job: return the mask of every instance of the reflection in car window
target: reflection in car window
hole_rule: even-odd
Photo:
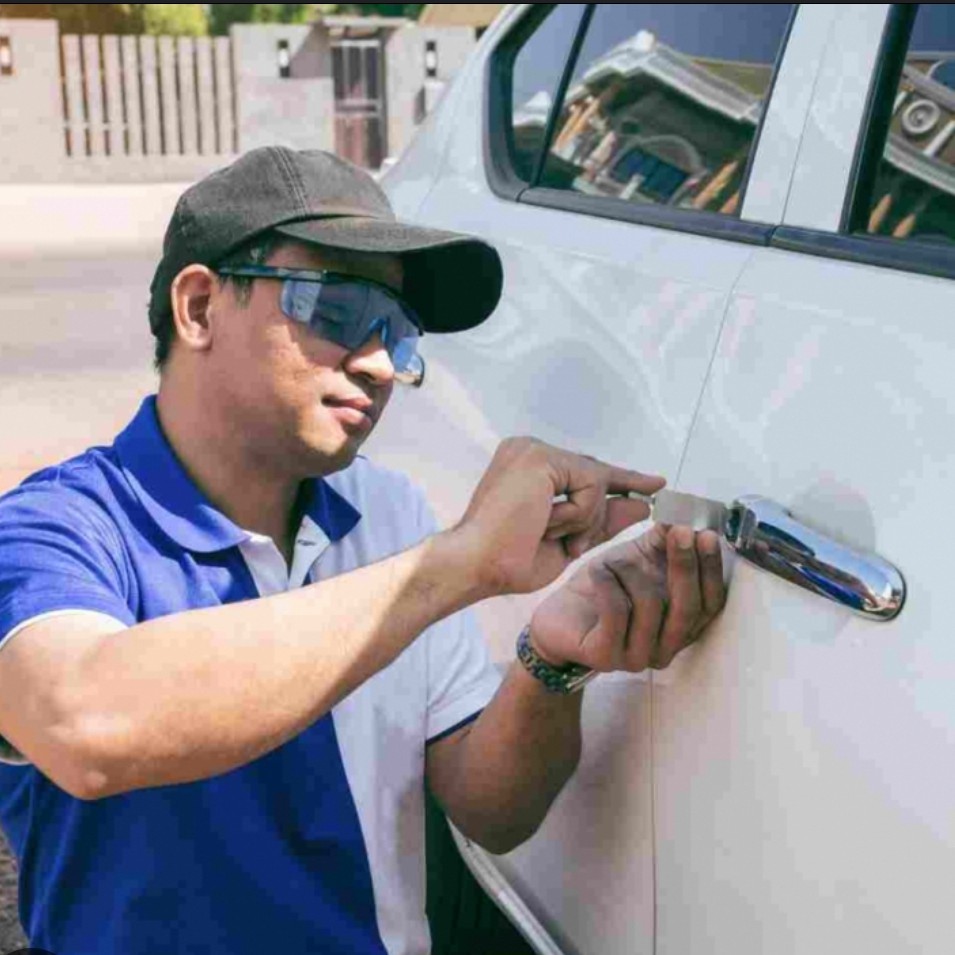
[[[894,92],[894,106],[888,137],[876,182],[867,224],[868,234],[905,239],[933,240],[948,243],[955,241],[955,4],[921,4],[918,10],[899,86]]]
[[[628,203],[645,203],[738,215],[748,161],[793,7],[789,4],[599,4],[592,18],[560,116],[540,185],[585,194],[615,198]]]
[[[586,4],[556,4],[551,12],[525,42],[517,54],[512,71],[512,105],[513,127],[512,152],[515,171],[522,180],[531,183],[544,145],[548,120],[554,105],[561,79],[566,68]]]

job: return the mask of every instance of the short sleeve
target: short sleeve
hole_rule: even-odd
[[[473,611],[466,610],[430,629],[426,637],[428,660],[428,705],[426,738],[430,744],[438,741],[477,717],[495,696],[502,682],[502,676],[492,662],[484,639]]]
[[[136,624],[126,598],[128,589],[121,559],[118,536],[96,504],[73,491],[55,487],[33,488],[26,486],[0,500],[0,649],[8,637],[28,622],[42,616],[65,611],[85,611],[108,616],[129,626]]]
[[[425,635],[427,656],[428,686],[426,738],[429,744],[435,743],[477,717],[495,696],[502,682],[502,676],[493,664],[475,613],[466,609],[431,627]],[[438,528],[432,513],[422,498],[420,516],[422,536],[432,535]]]

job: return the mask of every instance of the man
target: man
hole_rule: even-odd
[[[501,445],[459,525],[441,534],[410,482],[357,457],[398,381],[421,383],[418,334],[472,328],[494,311],[501,289],[500,259],[481,241],[396,224],[384,195],[368,176],[329,155],[264,148],[186,191],[169,227],[149,309],[161,375],[159,392],[114,443],[37,475],[0,502],[0,719],[9,761],[0,770],[0,819],[21,862],[22,919],[33,944],[66,955],[168,955],[173,952],[251,955],[276,946],[293,953],[424,953],[423,778],[459,829],[494,853],[508,852],[533,834],[579,759],[581,694],[587,672],[665,667],[723,606],[719,540],[665,527],[608,553],[545,602],[519,641],[520,658],[502,684],[488,658],[467,607],[495,595],[532,592],[554,582],[574,559],[649,515],[629,493],[654,494],[665,482],[520,438]]]

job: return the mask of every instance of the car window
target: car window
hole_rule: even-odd
[[[792,4],[597,4],[565,97],[540,184],[549,188],[617,199],[627,204],[652,204],[738,215],[749,161],[778,58],[793,11]]]
[[[521,179],[528,183],[532,182],[545,142],[548,120],[554,107],[562,77],[567,67],[586,4],[555,4],[516,51],[511,74],[512,106],[512,153],[514,170]]]
[[[858,224],[869,234],[903,240],[934,241],[943,244],[955,243],[955,4],[923,4],[918,7],[899,83],[882,94],[892,97],[889,129],[867,211],[867,222]]]

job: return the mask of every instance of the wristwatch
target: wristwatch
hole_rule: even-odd
[[[517,644],[517,657],[528,672],[544,685],[549,692],[564,695],[569,695],[579,692],[593,679],[598,675],[598,671],[579,664],[571,664],[561,667],[555,667],[543,660],[534,649],[530,640],[531,628],[529,624],[520,634]]]

